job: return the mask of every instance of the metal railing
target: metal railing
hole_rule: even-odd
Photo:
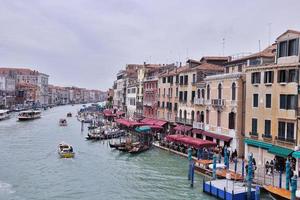
[[[221,107],[225,106],[225,99],[212,99],[212,103],[211,101],[212,106]]]
[[[185,118],[176,117],[175,120],[176,122],[184,124],[191,125],[193,124],[193,121],[190,119],[183,119]]]

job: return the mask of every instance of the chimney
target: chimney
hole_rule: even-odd
[[[182,65],[182,62],[180,62],[179,67],[183,66]]]
[[[146,62],[144,60],[144,65],[146,65]]]

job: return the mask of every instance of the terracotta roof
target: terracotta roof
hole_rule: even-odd
[[[283,33],[276,38],[276,40],[277,40],[284,35],[288,33],[292,33],[300,35],[300,31],[298,31],[289,29]]]
[[[227,56],[205,56],[201,58],[200,61],[209,60],[216,60],[223,61],[227,61],[231,58]]]
[[[208,63],[203,63],[196,67],[196,68],[201,70],[205,70],[220,71],[224,71],[224,67],[219,65]]]

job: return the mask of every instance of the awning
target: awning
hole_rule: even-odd
[[[288,157],[292,152],[293,154],[293,150],[286,148],[274,145],[273,145],[269,148],[268,152],[276,155],[282,157]]]
[[[113,113],[112,110],[106,109],[103,111],[104,116],[108,117],[112,116],[116,116],[117,115]]]
[[[219,134],[213,133],[206,131],[198,129],[193,129],[192,133],[193,132],[195,134],[200,134],[210,137],[221,140],[227,142],[231,141],[232,139],[232,137],[227,136]]]
[[[297,158],[295,159],[299,159],[300,157],[300,151],[296,151],[292,153],[292,157]]]
[[[118,116],[124,115],[126,113],[122,111],[117,111],[116,114]]]
[[[143,118],[145,119],[141,120],[142,121],[140,122],[148,125],[163,126],[167,123],[167,121],[154,119],[148,118]]]
[[[121,119],[117,119],[116,122],[119,124],[123,125],[127,127],[131,127],[141,125],[139,122],[133,121],[128,120],[120,118]]]
[[[140,133],[146,133],[150,131],[152,129],[148,126],[139,126],[141,127],[137,127],[135,130]]]
[[[245,140],[244,138],[244,143],[245,143],[251,146],[259,147],[264,149],[268,149],[273,145],[271,144],[260,141],[246,138]]]
[[[156,130],[160,129],[164,129],[163,128],[162,126],[152,125],[146,125],[148,126],[152,129]]]
[[[169,135],[166,137],[167,141],[170,141],[178,143],[183,144],[196,148],[213,147],[215,147],[217,144],[211,141],[205,140],[200,139],[191,137],[190,136],[186,136],[178,134],[174,134],[176,135]]]
[[[192,128],[191,126],[180,125],[177,125],[174,129],[176,131],[185,132],[187,132],[193,129]]]

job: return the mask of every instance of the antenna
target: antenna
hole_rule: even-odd
[[[271,34],[271,28],[272,24],[270,21],[268,24],[268,46],[270,46]]]
[[[222,38],[222,56],[224,56],[225,42],[225,38]]]
[[[261,43],[259,39],[258,41],[259,49],[259,53],[261,50]]]

